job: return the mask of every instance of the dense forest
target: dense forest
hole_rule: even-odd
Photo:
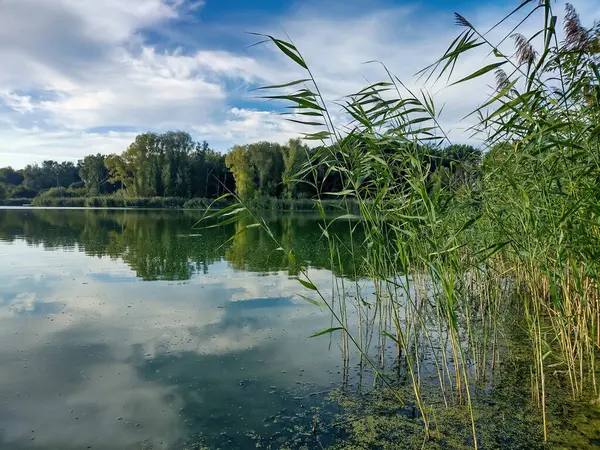
[[[268,207],[277,198],[288,202],[313,199],[317,193],[340,192],[344,183],[344,175],[330,171],[325,164],[315,164],[314,156],[319,148],[311,148],[298,139],[291,139],[285,144],[264,141],[245,145],[236,145],[224,155],[212,149],[207,141],[195,142],[189,133],[181,131],[170,131],[162,134],[148,132],[138,135],[122,154],[90,154],[77,162],[45,160],[40,164],[31,164],[19,170],[8,167],[0,168],[0,201],[17,205],[33,202],[38,205],[67,206],[119,206],[125,205],[150,206],[182,206],[190,199],[199,199],[187,205],[202,206],[209,204],[208,200],[217,198],[228,192],[234,192],[245,201],[262,201],[262,205]],[[425,146],[420,150],[428,155],[427,163],[435,168],[439,166],[453,171],[476,167],[482,154],[472,146],[454,145],[441,149]],[[309,161],[313,171],[303,170]],[[143,199],[156,199],[151,204]]]

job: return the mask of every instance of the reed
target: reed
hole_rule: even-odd
[[[473,384],[490,379],[502,355],[497,336],[500,322],[511,320],[528,331],[530,352],[532,400],[539,406],[544,436],[548,440],[548,376],[567,379],[574,399],[598,393],[595,356],[600,344],[599,274],[600,178],[600,71],[600,28],[584,29],[574,9],[567,5],[562,36],[550,0],[522,2],[496,25],[520,16],[520,26],[538,20],[542,27],[530,38],[513,31],[497,42],[490,41],[488,30],[479,30],[461,15],[455,16],[461,32],[440,59],[419,73],[423,80],[461,84],[492,74],[498,83],[488,100],[470,115],[478,119],[471,132],[486,137],[483,157],[476,154],[457,156],[448,152],[450,140],[441,126],[434,99],[424,88],[416,94],[383,66],[387,78],[346,97],[341,105],[348,123],[341,127],[332,121],[330,111],[303,56],[292,43],[269,36],[264,37],[307,72],[306,78],[265,88],[275,92],[265,98],[287,101],[314,131],[303,136],[321,143],[297,177],[317,191],[316,205],[323,219],[322,232],[329,243],[332,267],[339,263],[340,240],[331,230],[332,221],[347,220],[351,235],[360,229],[361,242],[352,241],[353,248],[361,245],[365,253],[361,275],[352,281],[334,276],[331,295],[311,283],[308,268],[299,266],[299,282],[317,296],[308,300],[332,311],[332,326],[317,336],[341,332],[345,356],[352,345],[358,349],[362,361],[393,390],[382,369],[386,355],[373,356],[368,344],[368,330],[376,329],[380,353],[390,339],[397,347],[396,357],[406,370],[412,386],[413,399],[397,398],[417,404],[427,441],[435,427],[435,405],[429,404],[423,390],[423,361],[433,361],[445,407],[465,405],[469,412],[473,448],[479,448]],[[465,54],[487,47],[495,61],[454,82],[453,71]],[[334,197],[346,206],[345,214],[328,220],[321,199]],[[246,205],[240,203],[220,213],[224,224],[251,214]],[[338,177],[344,188],[339,192],[322,192],[323,168],[326,177]],[[357,329],[349,324],[348,309],[352,304],[360,325]],[[515,42],[514,54],[499,50],[507,39]],[[277,244],[295,265],[293,249]],[[542,40],[539,49],[534,46],[535,39]],[[272,236],[265,223],[257,222]]]

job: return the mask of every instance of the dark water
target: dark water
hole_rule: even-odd
[[[340,346],[326,338],[308,339],[310,335],[331,326],[328,314],[294,295],[305,290],[293,277],[296,273],[266,234],[254,228],[227,243],[239,224],[205,230],[192,229],[199,212],[0,209],[0,449],[155,449],[190,448],[201,443],[213,448],[254,448],[258,442],[278,449],[286,440],[287,429],[310,430],[312,419],[311,408],[320,404],[328,391],[341,383]],[[329,282],[328,254],[314,215],[266,217],[276,237],[296,249],[297,261],[309,264],[312,279],[325,285]],[[307,431],[306,442],[309,447],[315,445]]]

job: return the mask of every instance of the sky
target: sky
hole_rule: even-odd
[[[301,68],[285,58],[273,45],[251,45],[261,40],[249,32],[272,34],[293,41],[308,63],[326,100],[332,103],[372,82],[386,79],[381,66],[365,62],[379,59],[412,88],[419,88],[423,83],[414,76],[417,71],[437,60],[460,30],[455,26],[453,12],[458,11],[476,26],[484,28],[512,9],[520,1],[444,0],[171,0],[0,0],[0,167],[10,165],[17,168],[46,159],[75,161],[90,153],[122,153],[139,132],[177,130],[187,131],[197,140],[207,140],[213,149],[224,152],[234,145],[264,140],[283,142],[307,130],[281,117],[285,105],[260,99],[254,88],[304,78]],[[441,123],[453,141],[474,143],[466,129],[473,123],[459,120],[487,96],[494,77],[450,88],[440,85],[426,86],[434,95],[438,107],[444,106]],[[586,27],[600,17],[599,0],[572,0]],[[457,68],[456,77],[474,72],[489,57],[484,51],[463,59]],[[497,39],[514,24],[507,22],[490,37]],[[525,24],[524,31],[536,31],[539,17]],[[557,0],[552,7],[561,16],[565,4]],[[333,110],[335,120],[345,120]]]

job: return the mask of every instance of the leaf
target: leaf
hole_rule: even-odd
[[[332,327],[334,328],[329,328],[320,332],[314,334],[308,337],[311,338],[316,337],[331,333],[339,330],[343,330],[345,328],[341,327]]]
[[[308,69],[307,65],[299,54],[294,46],[284,41],[268,36],[282,52],[291,59],[303,68]]]
[[[402,345],[402,344],[398,339],[396,336],[394,336],[387,331],[385,330],[384,329],[383,334],[391,339],[395,342],[400,345]]]
[[[240,216],[235,216],[223,221],[219,222],[219,223],[204,227],[203,228],[207,229],[220,227],[226,225],[240,221],[251,216],[245,215],[238,215]]]
[[[320,302],[300,294],[296,294],[300,297],[306,301],[316,306],[321,307],[327,306],[325,302]]]
[[[337,220],[359,220],[362,218],[358,215],[354,214],[346,214],[336,217]]]
[[[356,192],[354,190],[350,189],[346,189],[338,192],[328,192],[324,193],[324,195],[331,196],[341,196],[352,195]]]
[[[332,224],[334,221],[341,220],[361,220],[361,218],[359,215],[353,214],[345,214],[334,218],[331,222]]]
[[[241,212],[246,210],[246,208],[244,207],[239,207],[231,211],[226,213],[220,214],[223,216],[228,216],[235,215]]]
[[[325,131],[320,131],[320,132],[308,134],[304,134],[302,138],[304,140],[324,140],[330,137],[332,133]]]
[[[305,99],[305,98],[292,95],[274,95],[272,96],[265,96],[260,98],[275,100],[287,100],[292,101],[298,104],[292,108],[314,109],[320,111],[327,111],[316,103]]]
[[[307,82],[309,82],[312,80],[309,78],[305,79],[301,79],[293,81],[288,83],[277,85],[273,85],[260,87],[253,90],[259,90],[276,89],[293,86],[299,84]]]
[[[466,221],[460,228],[456,233],[456,235],[457,235],[469,228],[478,220],[484,215],[482,214],[480,214]]]
[[[600,135],[600,125],[597,125],[591,132],[589,138],[588,137],[588,142],[598,135]]]
[[[291,251],[289,251],[288,254],[288,259],[291,265],[292,264],[294,267],[297,263],[296,264],[296,259],[295,257]]]
[[[317,291],[317,289],[315,285],[310,282],[298,278],[297,280],[305,287],[312,290]]]
[[[455,82],[450,85],[451,86],[476,78],[485,74],[507,63],[507,61],[502,61],[504,62],[501,62],[490,64],[476,71],[470,75],[462,79]]]
[[[283,113],[284,115],[287,114],[295,114],[300,115],[311,116],[322,117],[322,113],[315,112],[311,111],[308,111],[304,112],[287,113]]]
[[[247,229],[251,227],[249,226],[244,226],[228,239],[220,246],[218,247],[221,248],[225,246],[225,245],[234,240],[235,240],[235,238],[242,234],[246,232]],[[253,225],[261,225],[259,224],[250,224]]]
[[[287,120],[291,122],[292,122],[304,125],[313,126],[324,126],[324,124],[319,122],[315,122],[303,121],[295,119],[285,119]]]
[[[509,241],[505,241],[503,242],[495,243],[475,253],[476,255],[482,253],[487,252],[484,257],[484,259],[486,259],[492,256],[503,248],[511,242]]]

